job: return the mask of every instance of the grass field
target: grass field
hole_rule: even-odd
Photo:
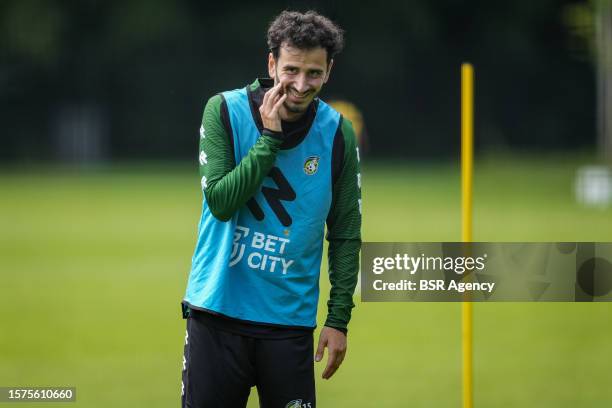
[[[190,166],[124,166],[80,172],[42,167],[24,172],[0,171],[0,271],[0,386],[76,385],[78,402],[53,407],[178,407],[184,327],[179,311],[195,240],[201,198],[198,176]],[[475,403],[477,407],[609,407],[612,400],[612,304],[543,304],[475,304]],[[398,303],[362,303],[358,300],[349,334],[349,350],[344,365],[330,381],[317,380],[319,407],[460,407],[460,305],[452,304]],[[581,209],[573,200],[574,169],[588,160],[560,156],[523,158],[496,156],[476,163],[474,239],[482,241],[612,241],[612,210]],[[457,164],[366,164],[363,170],[363,239],[369,241],[456,241],[460,238],[459,177]],[[322,305],[327,297],[326,272],[322,272]],[[323,321],[325,309],[320,307],[319,321]],[[254,392],[249,406],[257,406]],[[39,404],[18,404],[23,408]]]

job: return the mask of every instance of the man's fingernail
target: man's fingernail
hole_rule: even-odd
[[[315,356],[315,361],[319,362],[321,359],[322,358],[318,355]]]

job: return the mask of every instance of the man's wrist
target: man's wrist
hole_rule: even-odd
[[[284,140],[284,135],[282,131],[277,131],[266,128],[264,128],[262,132],[263,135],[268,136],[269,136],[278,140]]]
[[[332,328],[341,332],[346,336],[348,331],[347,328],[341,328],[325,325],[325,327],[327,327]]]
[[[348,331],[346,325],[335,324],[331,322],[327,322],[323,325],[326,327],[329,327],[337,330],[342,332],[343,334],[347,335]]]

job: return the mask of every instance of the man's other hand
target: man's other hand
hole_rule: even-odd
[[[336,329],[326,326],[324,326],[321,331],[318,345],[315,357],[315,361],[319,362],[323,358],[325,346],[328,348],[328,358],[326,367],[322,374],[322,379],[329,379],[337,370],[343,361],[346,354],[347,344],[347,339],[344,333]]]

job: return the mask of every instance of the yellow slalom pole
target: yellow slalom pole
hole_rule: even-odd
[[[462,242],[472,242],[472,191],[473,169],[473,120],[474,114],[473,110],[474,98],[473,92],[474,86],[474,73],[473,66],[468,63],[463,63],[461,69],[461,159],[462,223]],[[473,330],[472,323],[472,302],[463,300],[462,305],[462,408],[473,408],[473,397],[472,334]]]

